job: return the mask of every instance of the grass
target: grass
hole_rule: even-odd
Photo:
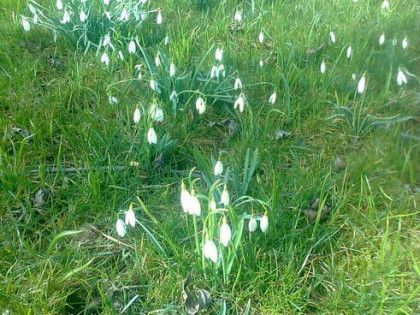
[[[123,311],[130,314],[184,314],[183,281],[191,271],[190,290],[206,289],[213,299],[202,314],[292,314],[296,313],[367,314],[413,314],[419,312],[419,163],[419,71],[418,6],[414,0],[394,0],[389,11],[380,10],[381,1],[220,1],[165,1],[147,3],[147,10],[162,9],[163,25],[156,25],[154,12],[139,29],[120,27],[121,41],[126,32],[135,32],[143,49],[119,62],[114,55],[108,67],[99,62],[103,50],[77,48],[73,38],[59,34],[55,43],[49,30],[33,24],[29,33],[22,30],[20,15],[30,16],[26,1],[0,1],[0,123],[3,133],[0,144],[0,308],[4,314],[115,314]],[[213,183],[212,166],[220,155],[226,172],[219,179],[228,184],[232,202],[228,217],[237,245],[220,249],[218,266],[196,252],[196,238],[202,247],[204,216],[194,219],[183,213],[179,199],[181,180],[196,188],[204,215],[207,211],[208,190]],[[151,122],[146,111],[152,102],[165,111],[165,122],[152,124],[159,137],[158,145],[148,145],[146,134]],[[115,222],[132,203],[139,223],[121,239],[115,229]],[[223,48],[226,77],[211,81],[208,77],[216,48]],[[268,210],[269,231],[249,233],[246,229],[251,214],[261,215]],[[237,75],[243,80],[246,103],[243,114],[232,107],[240,92],[232,88]],[[177,80],[173,80],[152,62],[159,50],[165,68],[172,61],[177,67]],[[219,215],[208,217],[207,230],[217,242]],[[194,104],[200,90],[208,105],[203,115],[198,115]],[[399,66],[405,71],[409,84],[398,87],[396,79]],[[364,72],[368,81],[364,94],[357,94],[357,83]],[[132,116],[136,107],[143,108],[141,123],[133,125]],[[158,96],[148,86],[153,76],[163,91]],[[133,65],[143,62],[143,79],[137,80]],[[168,98],[174,87],[179,94],[177,108]],[[241,204],[243,194],[262,201]],[[225,259],[231,259],[230,274],[223,273]],[[235,10],[242,11],[243,22],[234,22]],[[267,99],[276,90],[278,99],[273,106]],[[234,135],[230,135],[227,118],[236,125]],[[278,130],[288,131],[291,135],[276,139]],[[353,46],[352,58],[345,58],[348,45]],[[338,42],[330,43],[329,32],[334,31]],[[383,32],[387,40],[381,47],[377,41]],[[116,96],[119,102],[109,105],[108,96]],[[406,35],[409,48],[401,48],[401,41]],[[263,43],[257,42],[260,30],[266,35]],[[320,74],[321,61],[326,61],[326,73]],[[60,63],[54,66],[46,61],[51,56]],[[235,229],[235,224],[244,223],[244,231]],[[44,6],[53,8],[53,2],[41,1]],[[330,212],[324,217],[321,210],[329,206]],[[131,160],[140,163],[137,167],[130,166]],[[319,204],[311,208],[314,199],[319,199]],[[94,36],[100,37],[100,23]],[[162,44],[168,34],[169,45]],[[305,214],[316,211],[312,219]]]

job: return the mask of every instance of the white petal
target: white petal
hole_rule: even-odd
[[[135,227],[136,220],[134,211],[131,209],[129,209],[125,214],[125,224],[128,225],[132,225],[130,226]]]
[[[255,218],[256,217],[252,217],[249,222],[248,227],[249,231],[252,232],[256,231],[257,227],[257,222]]]
[[[221,243],[226,247],[231,239],[231,229],[229,225],[225,222],[223,222],[220,228],[220,234],[219,238]]]
[[[214,168],[214,175],[217,176],[221,175],[223,172],[223,163],[219,160],[218,160],[215,165]]]
[[[148,143],[151,144],[156,144],[157,142],[157,136],[155,131],[153,127],[151,127],[148,131],[147,135]]]
[[[266,232],[268,228],[269,223],[268,218],[267,214],[266,216],[265,214],[262,218],[261,216],[260,223],[260,228],[262,232]]]
[[[138,108],[136,108],[133,115],[133,119],[134,123],[136,123],[137,124],[140,120],[141,116],[140,109]]]
[[[119,219],[118,219],[116,223],[116,230],[118,235],[122,237],[124,237],[125,236],[127,231],[126,229],[126,225],[123,220]]]
[[[212,240],[206,240],[206,241],[203,247],[203,252],[205,257],[209,259],[215,263],[217,263],[217,260],[218,254],[216,246]]]

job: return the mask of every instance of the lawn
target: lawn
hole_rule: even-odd
[[[420,312],[420,228],[418,203],[420,194],[420,87],[420,7],[416,0],[369,1],[365,0],[220,0],[86,0],[0,0],[0,244],[0,314],[414,314]]]

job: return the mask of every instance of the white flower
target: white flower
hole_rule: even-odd
[[[174,77],[176,72],[176,68],[174,64],[172,63],[171,62],[169,69],[169,75],[170,77]]]
[[[259,66],[262,68],[264,65],[264,61],[261,59],[259,63]]]
[[[195,191],[193,190],[192,189],[191,194],[190,201],[189,214],[199,216],[201,215],[201,207],[200,203],[198,199],[195,195]]]
[[[159,87],[157,82],[153,79],[151,79],[149,84],[150,88],[157,93],[160,94],[161,91]]]
[[[219,239],[222,244],[226,247],[231,239],[231,237],[232,235],[230,226],[227,224],[227,220],[225,216],[223,218],[222,226],[221,224],[220,230]]]
[[[57,0],[56,2],[56,6],[58,10],[62,10],[63,8],[63,4],[61,0]]]
[[[126,8],[123,8],[123,9],[120,15],[119,20],[122,21],[128,21],[129,17],[129,13]]]
[[[237,10],[234,16],[234,20],[238,22],[241,22],[242,18],[242,14],[238,11]]]
[[[196,101],[196,108],[198,112],[200,115],[204,113],[206,109],[206,105],[204,99],[200,97],[198,97]]]
[[[215,244],[212,240],[206,239],[205,243],[203,247],[203,252],[205,257],[209,259],[215,263],[217,263],[218,254],[217,249]]]
[[[407,84],[407,79],[404,73],[401,69],[402,68],[399,68],[397,76],[397,82],[400,87],[403,83]]]
[[[224,78],[226,74],[225,72],[225,68],[223,64],[221,64],[219,65],[217,70],[218,74],[221,74]]]
[[[131,205],[129,210],[125,212],[125,224],[128,225],[132,225],[130,226],[135,227],[136,220],[134,211],[132,210]]]
[[[248,227],[249,231],[252,232],[256,231],[258,224],[257,226],[257,221],[254,216],[252,216],[249,222]]]
[[[219,77],[218,67],[214,65],[213,65],[210,72],[210,78]]]
[[[217,207],[215,200],[212,198],[209,204],[209,209],[213,211],[214,211],[218,208]]]
[[[128,46],[128,49],[129,53],[133,54],[136,53],[136,44],[134,40],[131,40]]]
[[[118,219],[116,223],[116,230],[118,235],[122,237],[124,237],[125,236],[127,232],[126,225],[124,221],[120,219]]]
[[[382,33],[379,39],[379,45],[383,45],[385,42],[385,35],[383,34]]]
[[[155,121],[158,122],[163,122],[164,118],[164,114],[162,110],[163,109],[158,108],[154,103],[149,110],[151,118]]]
[[[334,43],[336,42],[336,39],[335,34],[332,30],[329,34],[331,42]]]
[[[105,47],[106,46],[111,44],[111,38],[109,34],[106,34],[103,40],[102,45],[103,46]]]
[[[138,108],[136,108],[133,115],[133,120],[136,125],[140,120],[141,116],[141,114],[140,109]]]
[[[238,77],[237,77],[234,84],[234,88],[235,90],[240,89],[242,89],[242,82],[240,78]]]
[[[176,91],[174,90],[173,90],[170,95],[169,98],[170,101],[175,102],[176,102],[178,96]]]
[[[366,81],[365,74],[363,74],[358,83],[358,85],[357,89],[359,94],[361,94],[365,91]]]
[[[266,213],[261,217],[260,222],[260,228],[262,232],[266,232],[268,228],[269,223],[267,214]]]
[[[82,10],[81,10],[79,14],[79,18],[82,23],[86,21],[87,20],[87,16],[85,12]]]
[[[101,63],[103,63],[108,66],[109,64],[109,58],[107,53],[105,52],[104,52],[101,57]]]
[[[69,22],[70,22],[70,14],[66,11],[64,11],[62,20],[60,20],[61,25],[62,24],[65,24]]]
[[[350,58],[352,54],[352,48],[350,45],[347,49],[346,54],[347,58]]]
[[[103,2],[105,5],[109,5],[109,1],[111,0],[103,0]]]
[[[230,201],[230,198],[228,190],[226,185],[224,185],[224,188],[221,194],[221,203],[225,206],[229,205]]]
[[[245,101],[243,93],[242,92],[236,100],[234,104],[234,108],[235,110],[238,106],[239,107],[239,111],[242,113],[244,110]]]
[[[166,36],[164,39],[164,44],[167,45],[169,44],[169,36]]]
[[[157,136],[155,131],[153,127],[150,127],[147,134],[148,143],[151,144],[157,144]]]
[[[219,160],[218,160],[215,165],[214,168],[214,175],[217,176],[221,175],[223,172],[223,163]]]
[[[25,31],[30,31],[30,24],[26,17],[22,17],[22,26]]]
[[[141,3],[144,4],[148,1],[146,0],[141,0]]]
[[[161,66],[161,62],[159,53],[158,53],[155,58],[154,60],[156,67],[160,67]]]
[[[182,208],[185,213],[190,213],[191,203],[191,196],[187,189],[186,188],[185,184],[182,182],[181,187],[181,195],[180,199]]]
[[[381,10],[382,9],[386,10],[390,8],[390,4],[388,0],[387,0],[383,1],[383,2],[381,6]]]
[[[215,54],[215,59],[221,62],[223,57],[223,50],[218,48],[217,47]]]
[[[262,32],[260,32],[258,38],[259,42],[262,43],[263,43],[264,39],[264,33]]]
[[[404,37],[404,39],[402,41],[402,48],[405,49],[408,47],[408,41],[406,37]]]
[[[110,104],[114,104],[118,103],[118,99],[114,96],[111,96],[111,94],[108,98],[109,105]]]
[[[160,9],[159,11],[156,19],[156,23],[158,24],[162,24],[163,19]]]
[[[273,104],[273,105],[275,104],[277,95],[276,92],[274,92],[270,95],[269,99],[269,103]]]
[[[320,67],[320,71],[323,75],[326,71],[326,64],[324,60],[323,60]]]

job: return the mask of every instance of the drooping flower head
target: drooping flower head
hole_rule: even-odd
[[[223,216],[223,220],[221,226],[220,225],[220,230],[219,239],[222,244],[226,247],[227,247],[232,235],[231,229],[227,222],[226,216]]]
[[[209,237],[207,234],[206,239],[206,240],[203,247],[203,253],[205,257],[206,258],[211,260],[212,262],[217,263],[218,254],[216,245],[215,244]]]

